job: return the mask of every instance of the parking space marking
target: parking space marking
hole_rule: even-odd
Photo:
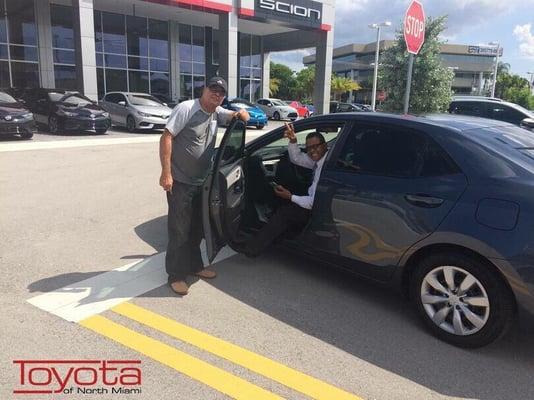
[[[232,374],[156,340],[132,330],[101,316],[93,316],[80,322],[81,325],[95,332],[138,352],[215,389],[235,399],[242,400],[283,400],[283,398]]]
[[[126,144],[151,143],[159,142],[160,138],[160,134],[155,136],[123,138],[98,138],[71,140],[60,140],[37,142],[24,142],[0,143],[0,152],[26,151],[31,150],[70,148],[96,146]]]
[[[167,284],[167,275],[165,271],[165,251],[141,261],[129,264],[53,291],[42,294],[27,300],[31,304],[43,310],[51,313],[68,321],[77,322],[96,314],[103,312],[123,302]],[[232,249],[225,247],[220,251],[213,264],[217,263],[236,254]],[[205,265],[208,265],[205,255],[204,240],[201,246]]]
[[[182,341],[195,346],[210,353],[218,356],[277,382],[317,400],[360,400],[362,399],[350,393],[265,357],[218,338],[165,317],[131,303],[121,303],[110,310],[114,312]]]

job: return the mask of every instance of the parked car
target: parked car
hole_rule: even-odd
[[[286,103],[286,104],[293,108],[297,110],[298,116],[302,118],[307,118],[311,115],[307,107],[301,103],[297,101],[293,101],[289,100],[284,102]]]
[[[263,129],[268,122],[267,116],[263,110],[256,105],[244,99],[240,98],[234,98],[230,99],[226,98],[225,99],[222,104],[223,107],[230,110],[237,111],[241,109],[246,109],[250,116],[247,126],[253,126],[259,129]]]
[[[52,133],[57,133],[65,131],[94,131],[99,134],[104,134],[111,125],[111,121],[108,113],[104,110],[95,102],[78,92],[74,91],[59,89],[33,88],[21,90],[14,89],[18,94],[26,107],[33,113],[36,123],[46,128]]]
[[[502,336],[514,319],[517,309],[522,317],[534,314],[534,242],[532,223],[534,217],[534,138],[525,130],[504,122],[444,114],[425,117],[405,116],[377,113],[347,113],[320,116],[294,122],[298,142],[302,147],[309,132],[322,131],[330,148],[317,187],[310,221],[302,232],[285,236],[280,244],[334,266],[388,285],[401,291],[411,299],[418,314],[430,331],[444,341],[463,347],[482,347]],[[212,261],[221,245],[227,244],[237,250],[244,233],[254,233],[266,220],[266,214],[276,208],[276,202],[268,183],[273,181],[285,186],[297,194],[310,184],[312,173],[289,162],[283,126],[245,144],[245,125],[237,120],[227,130],[222,140],[213,169],[204,186],[203,219],[208,258]]]
[[[0,91],[0,135],[18,135],[24,139],[28,139],[32,138],[37,129],[34,119],[33,114],[11,95],[3,91]]]
[[[353,105],[361,109],[361,111],[372,112],[372,106],[367,104],[357,103],[350,103]]]
[[[330,104],[330,113],[352,112],[359,112],[364,111],[363,109],[357,106],[350,103],[347,103],[335,101],[331,101]]]
[[[309,115],[312,116],[314,115],[316,110],[314,105],[310,104],[305,104],[305,105],[309,112]]]
[[[268,117],[274,119],[274,120],[289,119],[292,121],[297,120],[298,116],[297,110],[278,99],[268,98],[259,99],[256,104],[265,112]]]
[[[534,132],[534,112],[526,109],[519,105],[501,100],[496,98],[490,98],[471,96],[458,96],[453,98],[448,111],[453,114],[460,114],[493,119],[512,123]]]
[[[126,127],[130,133],[140,129],[145,130],[162,129],[164,128],[171,113],[172,109],[166,106],[159,100],[150,94],[127,92],[111,92],[106,94],[100,103],[105,110],[109,112],[111,116],[112,124]]]
[[[153,96],[156,98],[166,106],[172,109],[178,104],[178,101],[175,101],[169,98],[167,95],[158,93],[152,93],[152,97]]]

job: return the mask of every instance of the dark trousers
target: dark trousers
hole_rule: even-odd
[[[310,210],[301,207],[293,203],[289,203],[278,208],[275,213],[254,237],[247,241],[246,246],[246,250],[250,255],[255,256],[259,255],[275,241],[280,235],[289,230],[302,230],[308,222],[311,214]]]
[[[204,267],[199,246],[203,237],[201,207],[201,186],[188,185],[174,180],[172,192],[167,192],[168,212],[168,243],[165,264],[169,283],[179,280],[184,280],[186,276],[201,271]]]

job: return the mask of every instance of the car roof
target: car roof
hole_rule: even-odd
[[[408,115],[370,112],[346,112],[342,113],[335,113],[312,117],[301,121],[310,121],[319,119],[333,122],[340,119],[387,123],[389,122],[403,125],[418,124],[443,128],[460,133],[460,132],[475,129],[503,126],[513,126],[513,125],[502,121],[456,114],[431,114],[418,116],[409,114]]]

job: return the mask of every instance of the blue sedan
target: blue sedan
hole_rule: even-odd
[[[226,98],[221,106],[229,110],[238,111],[241,109],[246,109],[250,116],[250,120],[248,121],[247,126],[252,126],[258,129],[263,129],[266,124],[267,126],[268,120],[267,116],[265,112],[255,105],[250,102],[246,100],[241,98],[236,98],[230,99]]]
[[[304,146],[306,136],[311,132],[321,132],[326,139],[329,149],[319,180],[309,224],[300,232],[290,232],[281,243],[325,263],[382,283],[399,290],[411,299],[416,311],[429,330],[440,339],[461,347],[481,347],[501,337],[511,326],[517,311],[523,316],[534,314],[534,138],[529,131],[501,121],[459,116],[443,115],[420,117],[361,112],[324,115],[294,122],[299,145]],[[237,120],[231,124],[222,140],[211,177],[206,182],[205,191],[218,201],[204,202],[204,229],[209,259],[213,259],[220,245],[226,243],[239,251],[238,236],[252,233],[264,224],[279,204],[269,183],[276,182],[298,195],[306,193],[313,173],[289,162],[282,126],[245,145],[245,125]]]

